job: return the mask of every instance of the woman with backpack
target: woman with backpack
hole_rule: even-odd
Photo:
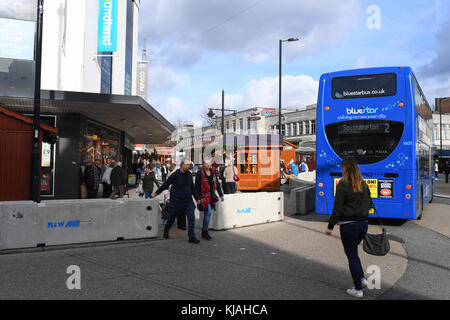
[[[208,232],[210,219],[212,213],[212,209],[216,210],[215,203],[219,201],[216,194],[216,190],[218,192],[222,202],[224,200],[223,193],[214,170],[212,170],[211,165],[211,161],[204,159],[202,168],[197,172],[195,182],[195,188],[197,195],[198,200],[197,202],[197,206],[199,210],[204,212],[204,216],[203,223],[202,232],[201,236],[207,240],[212,240]]]
[[[343,159],[342,164],[343,179],[340,180],[336,188],[336,192],[333,211],[330,217],[326,235],[331,235],[334,225],[339,224],[341,240],[347,257],[351,274],[353,279],[354,285],[354,289],[347,289],[347,293],[354,297],[363,298],[362,286],[367,286],[367,281],[364,277],[364,272],[358,254],[358,247],[368,230],[368,220],[369,212],[372,202],[368,185],[363,179],[358,166],[357,162],[353,157]]]

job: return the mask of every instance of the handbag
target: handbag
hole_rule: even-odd
[[[372,205],[378,218],[380,225],[382,229],[382,234],[370,234],[366,233],[363,240],[363,250],[367,253],[371,255],[380,256],[384,256],[389,252],[390,248],[389,240],[384,227],[377,211],[372,200]]]
[[[214,202],[214,203],[219,201],[219,199],[215,193],[215,192],[211,194],[211,201]]]
[[[240,180],[239,176],[235,173],[234,166],[233,167],[233,174],[234,172],[233,179],[236,183],[237,182]]]

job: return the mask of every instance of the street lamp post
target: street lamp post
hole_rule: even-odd
[[[297,41],[300,39],[296,38],[290,38],[286,40],[279,40],[279,134],[281,138],[282,136],[281,123],[282,123],[281,112],[281,99],[282,77],[282,43],[287,41],[290,42]]]
[[[40,118],[40,104],[41,70],[42,35],[43,11],[43,0],[37,0],[37,28],[35,44],[35,77],[34,100],[33,132],[33,145],[32,154],[31,177],[31,199],[35,202],[40,202],[40,172],[41,166],[40,155],[39,140]]]
[[[282,146],[282,105],[281,100],[282,92],[281,94],[282,84],[282,43],[287,41],[290,42],[297,41],[300,39],[296,38],[290,38],[286,40],[279,40],[279,120],[278,118],[279,125],[278,123],[279,129],[279,138],[280,142],[279,142]],[[278,162],[280,163],[281,159],[281,153],[282,147],[280,147],[279,158]],[[280,186],[281,184],[281,174],[280,176]]]
[[[440,120],[440,152],[439,163],[441,167],[442,165],[442,158],[443,154],[442,145],[442,102],[443,100],[450,99],[450,97],[446,97],[444,98],[437,98],[439,106]]]
[[[212,110],[221,111],[222,116],[221,117],[221,134],[223,135],[225,134],[224,123],[224,119],[225,111],[236,113],[236,110],[225,109],[224,106],[224,90],[222,90],[222,102],[221,109],[213,108],[208,108],[209,112],[208,111],[207,115],[209,118],[213,118],[215,115],[215,114]]]

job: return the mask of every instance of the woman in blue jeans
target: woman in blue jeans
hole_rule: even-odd
[[[211,218],[212,210],[213,208],[215,211],[215,204],[218,200],[215,192],[217,191],[221,197],[221,201],[224,201],[223,193],[221,187],[214,170],[211,170],[211,160],[204,160],[202,168],[197,172],[195,183],[195,187],[197,195],[197,205],[199,210],[204,212],[204,216],[201,236],[207,240],[211,240],[213,238],[208,233],[210,218]]]
[[[354,289],[348,289],[347,293],[353,297],[362,298],[363,294],[362,287],[367,285],[367,281],[364,277],[364,272],[358,254],[358,247],[367,232],[368,226],[368,217],[371,204],[370,190],[363,178],[358,167],[357,162],[353,157],[343,159],[342,164],[343,179],[340,180],[336,188],[336,192],[333,211],[330,217],[326,234],[331,235],[334,225],[339,224],[341,240],[349,263],[349,268],[353,279],[354,285]]]

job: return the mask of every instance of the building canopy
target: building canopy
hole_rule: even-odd
[[[152,144],[165,142],[175,127],[141,97],[133,96],[102,94],[78,92],[45,90],[41,90],[41,113],[48,113],[52,114],[65,113],[74,113],[81,114],[113,128],[124,131],[129,135],[134,137],[134,143],[143,144]],[[0,98],[0,103],[17,112],[33,114],[34,98],[29,96],[22,97],[18,96],[4,96]]]

